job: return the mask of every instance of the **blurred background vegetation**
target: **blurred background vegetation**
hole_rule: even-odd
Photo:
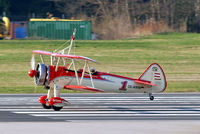
[[[94,26],[92,28],[94,33],[97,33],[100,39],[118,39],[136,37],[146,35],[150,35],[154,33],[171,32],[200,32],[200,0],[27,0],[0,0],[0,15],[5,15],[9,17],[13,21],[27,21],[31,18],[47,18],[49,13],[56,17],[61,18],[72,18],[84,20],[90,20]]]

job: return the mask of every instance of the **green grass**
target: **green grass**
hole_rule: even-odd
[[[81,41],[76,41],[76,54],[86,56],[94,59],[100,62],[102,64],[92,64],[92,66],[95,66],[97,70],[123,75],[135,78],[139,77],[141,73],[145,70],[148,65],[155,62],[159,63],[163,68],[166,74],[168,85],[166,92],[196,92],[200,91],[200,73],[200,35],[191,33],[166,33],[164,34],[160,34],[144,37],[134,39],[112,40]],[[30,69],[30,59],[32,54],[32,50],[38,50],[52,51],[57,48],[65,42],[64,40],[0,40],[0,93],[42,93],[47,91],[41,87],[36,87],[33,83],[33,79],[28,77],[27,73]]]

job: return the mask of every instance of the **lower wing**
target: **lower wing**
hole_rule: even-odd
[[[103,90],[94,88],[81,85],[66,85],[65,84],[64,89],[70,90],[81,91],[86,91],[99,92],[105,92]]]

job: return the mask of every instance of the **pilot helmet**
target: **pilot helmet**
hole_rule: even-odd
[[[94,67],[91,67],[90,70],[91,72],[95,72],[96,71]]]

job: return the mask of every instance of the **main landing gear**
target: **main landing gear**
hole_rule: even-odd
[[[149,93],[149,98],[150,100],[154,100],[154,95],[153,97],[152,93]]]
[[[59,111],[64,107],[57,107],[53,105],[51,106],[47,106],[46,104],[42,104],[42,107],[45,109],[51,109],[51,108],[55,111]]]
[[[57,97],[53,97],[49,100],[48,101],[47,96],[41,96],[39,100],[42,105],[43,108],[46,109],[51,109],[51,108],[55,111],[59,111],[64,107],[62,106],[67,105],[71,104],[67,101],[61,98]]]

